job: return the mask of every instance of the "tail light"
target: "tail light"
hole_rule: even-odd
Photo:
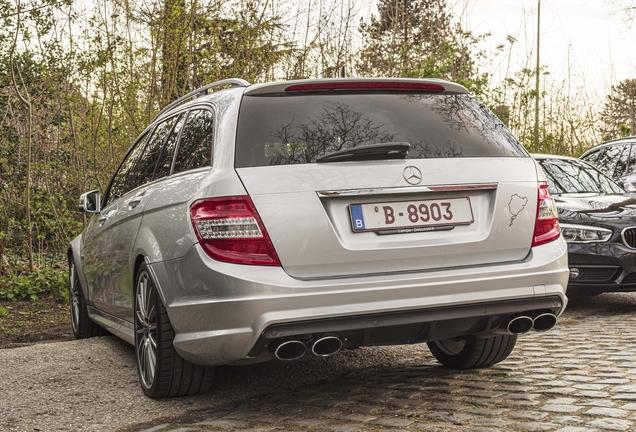
[[[558,221],[558,213],[554,199],[549,195],[547,183],[540,183],[538,191],[538,206],[533,239],[532,247],[538,246],[552,241],[556,239],[560,236],[560,229]]]
[[[442,85],[430,83],[407,82],[391,81],[346,81],[342,82],[333,82],[311,83],[291,85],[286,88],[285,92],[329,91],[367,91],[371,90],[390,91],[432,92],[433,93],[443,92],[445,89]]]
[[[215,260],[226,262],[244,264],[270,266],[277,266],[281,265],[270,239],[251,200],[248,196],[237,196],[205,199],[194,202],[190,209],[190,214],[193,227],[200,244],[206,253]]]

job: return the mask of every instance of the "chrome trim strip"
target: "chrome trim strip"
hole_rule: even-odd
[[[389,194],[424,193],[452,191],[453,192],[461,191],[484,190],[497,190],[498,183],[484,183],[482,184],[441,185],[431,186],[421,186],[399,187],[380,188],[358,189],[329,190],[321,191],[317,191],[318,197],[335,197],[358,196]]]
[[[197,89],[183,96],[172,102],[158,112],[151,122],[153,122],[165,113],[178,106],[195,97],[201,97],[210,94],[208,90],[225,85],[229,85],[232,87],[247,87],[251,84],[245,80],[237,78],[230,78],[228,79],[220,80]]]

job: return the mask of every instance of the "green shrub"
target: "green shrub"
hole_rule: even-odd
[[[4,318],[9,315],[9,311],[7,308],[0,306],[0,324],[2,324]]]
[[[69,299],[68,282],[68,275],[66,269],[60,268],[46,267],[46,268],[35,270],[30,273],[13,276],[0,276],[0,299],[9,300],[29,300],[33,301],[37,300],[40,295],[47,295],[67,303]]]

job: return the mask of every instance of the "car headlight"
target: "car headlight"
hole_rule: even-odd
[[[613,233],[613,231],[609,229],[597,227],[582,225],[560,224],[562,237],[569,243],[586,243],[605,242],[609,240]]]

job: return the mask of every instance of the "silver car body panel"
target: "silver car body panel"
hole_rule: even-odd
[[[269,167],[241,168],[237,170],[263,221],[286,272],[294,277],[305,279],[373,273],[388,271],[403,271],[522,260],[529,253],[535,221],[537,204],[536,164],[531,158],[456,158],[321,164],[289,165]],[[452,230],[380,236],[374,232],[352,232],[349,204],[369,203],[454,197],[470,197],[475,223],[455,226]],[[456,182],[457,190],[407,194],[378,193],[355,197],[320,197],[320,190],[353,190],[357,189],[403,187],[407,184],[403,176],[404,168],[415,166],[423,173],[422,186],[444,185],[450,177]],[[465,190],[461,184],[483,183],[490,186],[495,181],[498,188]],[[509,205],[514,198],[523,202],[512,214]],[[266,172],[268,182],[261,181]],[[290,243],[289,236],[297,240]]]

